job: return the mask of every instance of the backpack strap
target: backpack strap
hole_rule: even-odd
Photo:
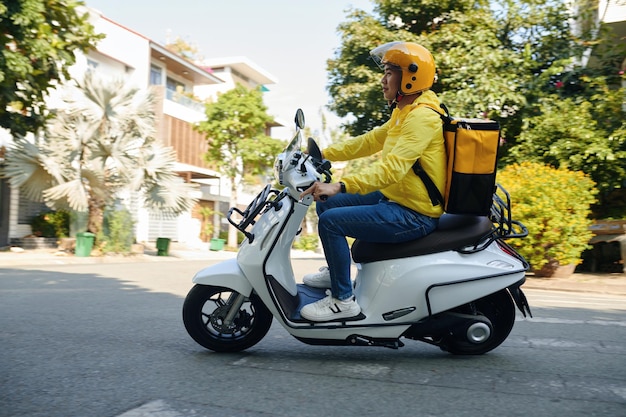
[[[440,113],[437,109],[425,103],[422,103],[417,105],[417,107],[426,107],[436,112],[439,116],[444,124],[450,124],[452,120],[452,118],[447,107],[444,103],[440,103],[440,107],[444,112],[444,114]]]
[[[412,167],[414,172],[423,182],[425,186],[432,204],[433,206],[444,205],[444,199],[441,193],[432,180],[421,165],[419,159],[415,161]],[[445,114],[440,113],[432,107],[426,104],[423,105],[436,112],[440,117],[444,125],[444,126],[451,121],[451,117],[449,116],[449,112],[445,104],[441,103],[440,106],[444,110]]]
[[[418,159],[412,166],[414,172],[423,182],[427,190],[430,199],[433,206],[442,205],[443,207],[444,199],[441,193],[432,180],[428,175],[423,169]]]

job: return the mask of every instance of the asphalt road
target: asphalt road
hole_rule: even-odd
[[[535,318],[519,318],[508,340],[493,352],[479,357],[455,357],[423,343],[409,341],[399,350],[380,348],[308,346],[297,341],[276,324],[258,345],[240,354],[216,354],[199,347],[185,332],[180,315],[184,296],[191,286],[191,278],[207,261],[177,261],[169,262],[15,267],[0,269],[0,417],[55,417],[88,416],[100,417],[325,416],[622,416],[626,415],[626,296],[526,290]],[[297,275],[317,269],[320,259],[294,261]]]

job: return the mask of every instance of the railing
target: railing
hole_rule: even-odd
[[[204,113],[205,109],[205,105],[198,101],[192,99],[174,90],[166,89],[166,99],[170,100],[190,109],[199,112]]]

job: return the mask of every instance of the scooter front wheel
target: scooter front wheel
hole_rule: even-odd
[[[272,317],[271,313],[256,294],[252,294],[249,298],[244,298],[237,292],[227,288],[204,285],[195,285],[188,294],[183,304],[183,322],[188,333],[197,343],[206,348],[218,352],[238,352],[253,346],[261,340],[268,332],[272,322]]]

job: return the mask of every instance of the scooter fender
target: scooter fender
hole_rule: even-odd
[[[252,293],[253,288],[249,281],[239,266],[236,259],[230,259],[205,268],[196,273],[192,280],[194,284],[216,286],[229,288],[243,295],[248,296]]]

